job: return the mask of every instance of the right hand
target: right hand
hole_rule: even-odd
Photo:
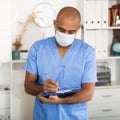
[[[47,79],[43,85],[43,91],[51,92],[52,91],[58,90],[58,82],[53,81],[55,80]]]

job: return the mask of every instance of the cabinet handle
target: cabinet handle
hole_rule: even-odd
[[[112,95],[104,95],[101,97],[112,97]]]
[[[103,109],[102,112],[111,112],[113,110],[111,109]]]

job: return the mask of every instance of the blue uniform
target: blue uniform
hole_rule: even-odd
[[[47,78],[48,77],[58,82],[60,88],[64,89],[81,88],[81,84],[84,83],[96,82],[97,78],[96,77],[96,66],[95,51],[92,47],[80,40],[75,40],[63,58],[61,58],[55,41],[55,37],[51,37],[44,40],[40,40],[35,42],[32,46],[29,53],[26,64],[25,63],[24,69],[29,72],[33,74],[38,75],[38,84],[43,85]],[[84,102],[77,104],[58,104],[60,105],[52,104],[45,104],[47,103],[42,104],[38,99],[37,96],[35,100],[34,111],[34,120],[88,120],[87,108],[87,104],[88,103]]]

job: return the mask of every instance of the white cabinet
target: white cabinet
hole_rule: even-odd
[[[11,73],[12,77],[11,82],[11,120],[31,120],[33,119],[33,115],[32,117],[33,114],[32,111],[33,113],[34,99],[36,97],[26,94],[24,89],[24,85],[25,71],[23,70],[23,66],[25,62],[26,61],[14,61],[10,64],[12,64],[12,68]]]
[[[12,62],[0,63],[0,120],[32,120],[33,116],[32,118],[33,112],[32,114],[34,103],[34,98],[36,98],[25,93],[24,88],[24,83],[25,71],[23,71],[23,66],[25,62],[26,61],[10,61]],[[10,90],[4,90],[4,88],[10,88]]]
[[[0,92],[0,120],[10,120],[10,92],[8,89],[7,91],[3,89],[1,89]]]
[[[79,9],[81,13],[82,21],[84,32],[84,41],[89,44],[95,48],[96,54],[97,62],[107,62],[111,70],[111,79],[112,83],[116,83],[118,85],[120,82],[120,73],[119,75],[120,67],[120,54],[118,55],[115,54],[113,55],[110,54],[111,48],[112,43],[114,38],[118,35],[120,40],[120,27],[118,26],[110,26],[108,25],[109,21],[108,16],[109,18],[108,10],[112,5],[120,3],[120,0],[84,0],[78,2],[79,6]]]
[[[120,102],[119,104],[120,98],[120,87],[111,87],[113,86],[109,87],[99,88],[96,87],[95,93],[92,101],[88,102],[88,109],[89,107],[88,111],[90,120],[94,119],[97,120],[101,119],[105,118],[103,119],[107,119],[110,120],[107,118],[112,118],[113,116],[114,120],[117,120],[119,118],[120,120]]]
[[[109,13],[109,8],[113,5],[120,3],[120,0],[82,0],[78,2],[78,6],[81,13],[82,22],[83,26],[84,34],[84,41],[94,47],[96,52],[97,63],[100,62],[107,62],[109,66],[111,75],[111,85],[109,86],[102,86],[96,87],[95,92],[95,94],[93,100],[88,104],[89,116],[90,120],[120,120],[120,93],[120,67],[120,55],[111,55],[110,53],[111,47],[113,40],[114,37],[119,36],[120,38],[120,26],[109,26],[109,16],[108,11]]]
[[[10,70],[11,72],[10,63],[0,63],[0,120],[10,120],[10,89],[9,91],[10,85],[10,81],[11,77]]]
[[[11,73],[10,75],[11,67],[10,63],[11,59],[11,30],[10,32],[11,28],[11,23],[10,12],[11,14],[10,8],[11,10],[10,5],[10,0],[3,0],[1,1],[0,2],[0,120],[10,120],[10,91],[8,90],[4,90],[4,88],[8,88],[10,87]]]

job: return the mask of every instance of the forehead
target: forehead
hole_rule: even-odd
[[[57,19],[56,23],[57,27],[61,27],[66,29],[67,30],[73,30],[78,28],[80,23],[79,19],[77,18],[68,18],[64,16],[60,16],[62,17],[59,17],[59,19]]]

